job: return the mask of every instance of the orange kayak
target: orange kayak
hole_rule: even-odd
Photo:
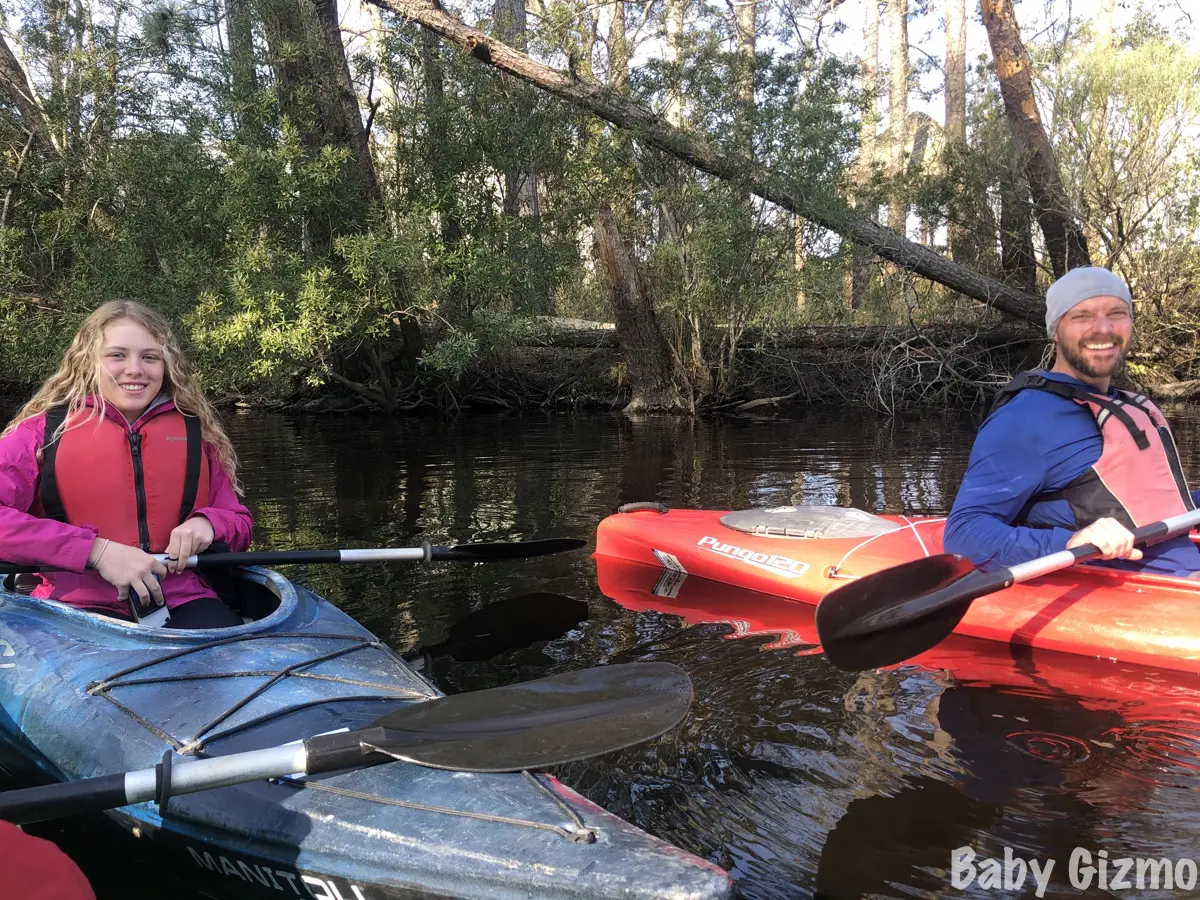
[[[976,723],[982,734],[993,735],[1033,756],[1070,762],[1105,753],[1114,772],[1129,780],[1131,791],[1144,781],[1157,788],[1167,783],[1189,791],[1200,770],[1200,676],[1177,671],[1157,669],[1076,655],[1042,651],[952,635],[936,647],[890,669],[925,669],[942,688],[982,689],[988,698],[972,700],[970,707],[991,712]],[[682,617],[689,626],[713,622],[730,628],[725,639],[752,641],[762,650],[809,655],[821,653],[812,605],[643,564],[600,555],[595,558],[600,592],[624,607],[638,612],[653,611]],[[946,706],[939,704],[939,723],[948,726],[941,718]]]
[[[658,504],[630,504],[598,524],[596,555],[655,567],[665,572],[661,596],[670,596],[670,580],[692,576],[814,606],[830,592],[856,578],[924,556],[941,554],[944,518],[879,516],[857,510],[832,507],[786,507],[738,511],[674,510]],[[1200,674],[1200,581],[1127,572],[1081,563],[976,599],[954,633],[1021,647]]]

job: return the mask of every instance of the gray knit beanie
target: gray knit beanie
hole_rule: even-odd
[[[1133,313],[1131,292],[1123,280],[1108,269],[1100,267],[1080,267],[1070,271],[1053,283],[1046,292],[1046,325],[1048,337],[1053,339],[1059,321],[1073,307],[1086,300],[1100,296],[1113,296],[1129,304],[1131,317]]]

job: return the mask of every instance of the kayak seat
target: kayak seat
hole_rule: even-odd
[[[244,623],[258,621],[268,616],[278,608],[280,601],[279,596],[265,585],[255,581],[240,577],[231,571],[226,578],[210,578],[210,582],[219,596],[232,610],[243,618]]]
[[[769,537],[803,539],[853,538],[873,537],[899,530],[902,526],[879,516],[853,508],[822,506],[783,506],[772,508],[749,509],[730,512],[720,517],[721,524],[739,532]]]

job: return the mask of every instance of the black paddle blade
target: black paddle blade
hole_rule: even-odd
[[[363,732],[315,737],[305,742],[310,773],[343,767],[347,762],[347,737],[358,752],[373,752],[434,768],[476,772],[508,772],[547,767],[609,753],[658,737],[681,723],[692,702],[692,685],[687,673],[673,664],[641,662],[590,668],[519,684],[433,699],[385,715]]]
[[[443,561],[485,562],[509,559],[518,559],[565,552],[582,548],[588,544],[586,540],[573,538],[560,538],[535,541],[461,544],[449,547],[431,547],[431,560]]]
[[[448,657],[461,662],[475,662],[488,660],[508,651],[528,646],[536,642],[554,640],[561,637],[587,619],[589,612],[587,603],[560,594],[535,592],[497,601],[467,615],[453,625],[445,641],[423,649],[433,658]]]
[[[931,648],[950,635],[980,591],[973,590],[980,574],[970,562],[961,556],[943,554],[909,562],[865,576],[830,593],[818,605],[815,617],[820,643],[831,663],[845,671],[861,671],[899,663]]]

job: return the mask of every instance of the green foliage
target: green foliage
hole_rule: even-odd
[[[812,323],[991,321],[996,315],[920,280],[896,280],[872,260],[859,308],[851,310],[846,289],[853,253],[840,238],[752,197],[745,183],[705,176],[564,103],[428,39],[415,24],[392,18],[346,41],[360,114],[371,116],[371,156],[383,199],[374,203],[338,115],[339,92],[328,89],[341,61],[328,58],[314,6],[265,0],[251,3],[254,81],[236,91],[225,6],[157,0],[104,0],[88,5],[0,0],[41,104],[53,150],[31,149],[21,110],[0,96],[0,166],[14,174],[0,223],[0,336],[6,343],[4,379],[28,382],[44,377],[81,318],[103,300],[126,296],[154,304],[176,320],[208,386],[216,393],[286,396],[345,386],[385,404],[422,377],[451,386],[482,353],[545,337],[544,314],[611,318],[592,255],[590,225],[601,202],[615,209],[661,323],[701,397],[735,394],[742,333]],[[693,6],[672,63],[660,4],[625,3],[630,71],[616,72],[610,9],[554,0],[530,17],[529,52],[583,76],[620,80],[629,99],[662,112],[681,96],[686,123],[729,153],[749,157],[814,204],[854,194],[865,209],[900,195],[934,250],[949,251],[950,226],[963,240],[954,255],[985,273],[1004,277],[999,227],[1028,193],[990,70],[981,64],[970,79],[967,146],[936,153],[890,182],[879,177],[879,159],[860,158],[859,123],[877,99],[862,96],[854,40],[841,56],[821,41],[857,32],[837,19],[837,5],[794,0],[761,9],[751,99],[738,93],[751,61],[739,55],[727,8]],[[1127,275],[1163,346],[1179,342],[1196,315],[1191,287],[1200,277],[1200,86],[1196,54],[1147,6],[1104,52],[1092,52],[1087,28],[1058,29],[1030,41],[1065,183],[1084,220],[1094,259]],[[537,216],[513,190],[525,176],[537,179]],[[463,14],[489,28],[494,4],[480,0]],[[1015,228],[1036,249],[1041,239],[1028,217]],[[1171,370],[1194,378],[1190,355]]]
[[[1058,89],[1060,165],[1089,232],[1094,261],[1120,270],[1159,311],[1173,302],[1191,302],[1190,291],[1180,297],[1178,288],[1200,276],[1200,250],[1194,241],[1200,221],[1197,197],[1200,192],[1199,146],[1195,138],[1200,121],[1200,56],[1144,27],[1130,35],[1124,48],[1081,54],[1064,75]]]

